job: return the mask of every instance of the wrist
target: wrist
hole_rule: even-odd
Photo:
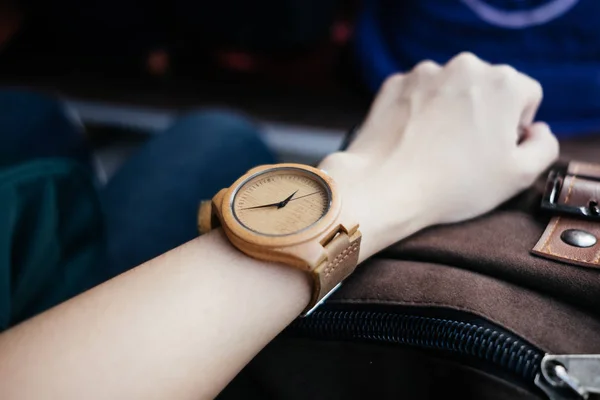
[[[433,224],[427,214],[427,210],[416,197],[406,196],[401,203],[385,204],[385,202],[349,201],[347,212],[355,216],[358,220],[363,239],[361,247],[360,262],[372,256],[390,246]]]
[[[278,288],[287,298],[283,305],[289,311],[289,315],[295,318],[308,305],[313,288],[313,283],[308,274],[299,268],[292,268],[288,265],[272,261],[267,261],[249,257],[233,245],[227,238],[222,228],[217,228],[199,237],[196,241],[204,240],[203,245],[210,248],[212,252],[222,254],[227,261],[227,268],[221,268],[221,275],[230,275],[230,279],[252,282],[252,286],[264,286],[263,291],[273,286]]]
[[[389,246],[427,227],[436,223],[430,209],[423,200],[421,191],[412,189],[420,186],[410,183],[418,180],[415,174],[397,174],[393,179],[395,183],[402,182],[402,187],[407,189],[401,196],[391,196],[385,191],[370,188],[393,187],[395,191],[399,185],[381,184],[377,175],[369,176],[362,171],[370,171],[374,169],[363,165],[358,157],[347,153],[338,153],[327,158],[318,166],[328,172],[333,178],[342,197],[342,212],[350,218],[358,222],[360,230],[363,236],[361,247],[359,262],[363,261]]]

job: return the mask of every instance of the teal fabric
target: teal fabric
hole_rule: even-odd
[[[104,278],[96,275],[104,269],[98,267],[103,260],[105,238],[100,205],[89,171],[75,161],[58,159],[40,159],[0,169],[0,331],[5,329],[80,293]]]

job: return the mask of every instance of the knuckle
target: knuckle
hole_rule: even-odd
[[[541,100],[543,96],[543,88],[539,81],[523,73],[517,72],[518,78],[514,83],[514,88],[521,92],[527,97],[531,99],[537,100]]]
[[[505,80],[511,79],[517,76],[518,74],[517,70],[513,67],[509,65],[503,64],[504,65],[499,65],[495,67],[494,68],[497,74],[500,78],[500,79]]]
[[[417,73],[418,74],[431,74],[437,72],[440,68],[440,66],[436,63],[430,60],[426,60],[419,63],[413,68],[413,72]]]
[[[518,91],[528,98],[534,100],[540,101],[543,97],[543,88],[539,81],[525,74],[517,72],[518,79],[514,81],[514,89]]]
[[[401,88],[403,84],[403,82],[405,78],[403,74],[397,73],[388,77],[383,84],[383,89],[387,91],[388,90],[397,90]]]
[[[530,77],[525,75],[528,80],[529,80],[532,94],[533,97],[537,99],[541,99],[543,96],[543,88],[539,81],[536,80]]]
[[[461,52],[450,61],[450,65],[451,64],[463,67],[474,67],[483,63],[481,59],[480,59],[474,54],[470,52]]]

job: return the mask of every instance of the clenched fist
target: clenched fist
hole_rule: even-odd
[[[533,121],[542,97],[542,88],[538,82],[506,65],[491,65],[468,53],[462,53],[443,66],[425,60],[408,73],[394,75],[384,83],[358,135],[347,151],[331,154],[320,165],[337,180],[342,192],[346,210],[360,222],[364,237],[361,260],[416,231],[430,225],[455,222],[475,217],[489,211],[530,185],[558,156],[559,144],[545,123]]]

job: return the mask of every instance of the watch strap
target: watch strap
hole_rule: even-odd
[[[316,268],[311,271],[314,283],[313,294],[310,302],[302,315],[307,315],[313,310],[337,288],[341,282],[347,278],[356,268],[358,261],[361,239],[361,232],[357,229],[351,234],[342,231],[335,236],[324,248],[327,255],[327,259],[320,263]]]

